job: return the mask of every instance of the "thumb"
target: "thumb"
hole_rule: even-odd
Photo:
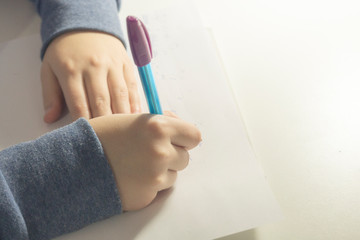
[[[64,103],[64,99],[61,88],[56,77],[51,69],[49,65],[43,62],[41,70],[41,79],[43,99],[43,103],[45,111],[44,118],[45,123],[52,123],[59,119],[61,115]]]

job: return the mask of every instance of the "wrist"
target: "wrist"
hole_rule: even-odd
[[[119,20],[116,1],[110,0],[105,0],[101,1],[95,0],[88,0],[83,2],[79,1],[66,0],[62,1],[52,0],[46,0],[48,1],[43,1],[39,13],[42,19],[41,36],[42,36],[43,44],[41,52],[41,57],[42,59],[48,46],[55,38],[66,32],[77,30],[91,30],[105,32],[114,36],[124,43],[125,43]]]

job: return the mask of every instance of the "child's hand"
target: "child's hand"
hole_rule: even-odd
[[[98,32],[84,32],[78,31],[63,34],[52,41],[46,50],[42,64],[41,75],[45,113],[44,122],[51,123],[58,120],[64,107],[65,101],[71,115],[74,120],[80,117],[90,118],[115,113],[131,113],[140,112],[140,103],[136,81],[133,66],[121,41],[111,35]]]
[[[114,115],[91,119],[90,122],[101,142],[108,160],[113,170],[123,207],[125,211],[141,209],[151,203],[159,191],[169,188],[174,184],[177,175],[177,171],[184,169],[187,165],[189,161],[189,155],[188,150],[197,146],[201,139],[201,135],[198,129],[193,125],[177,118],[169,116],[144,114],[128,115],[118,114]]]

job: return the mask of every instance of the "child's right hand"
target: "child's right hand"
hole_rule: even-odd
[[[198,129],[193,125],[177,118],[170,114],[168,116],[160,115],[138,114],[128,115],[120,114],[106,116],[100,117],[89,120],[102,144],[106,156],[113,171],[122,203],[123,210],[127,211],[140,209],[151,203],[159,191],[169,188],[174,184],[177,175],[177,171],[184,169],[188,164],[189,160],[189,150],[197,146],[201,140],[201,135]]]

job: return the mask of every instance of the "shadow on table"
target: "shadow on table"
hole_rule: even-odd
[[[103,221],[98,222],[84,228],[76,232],[64,235],[60,237],[56,238],[56,240],[117,240],[121,239],[128,240],[136,239],[138,235],[141,235],[141,233],[146,226],[161,210],[163,207],[165,202],[170,195],[173,190],[171,187],[170,189],[163,191],[159,192],[158,195],[152,204],[145,208],[137,212],[136,211],[124,213],[120,215],[112,217]]]
[[[28,0],[1,0],[0,15],[0,28],[3,32],[0,37],[0,42],[8,41],[24,35],[25,31],[27,33],[32,32],[33,34],[36,29],[37,34],[39,31],[38,27],[35,29],[29,29],[29,28],[33,21],[36,21],[36,23],[39,23],[39,18],[33,3]],[[7,34],[2,34],[5,32]]]
[[[226,236],[221,238],[215,239],[216,240],[255,240],[257,239],[256,234],[256,230],[252,229],[242,232]]]

